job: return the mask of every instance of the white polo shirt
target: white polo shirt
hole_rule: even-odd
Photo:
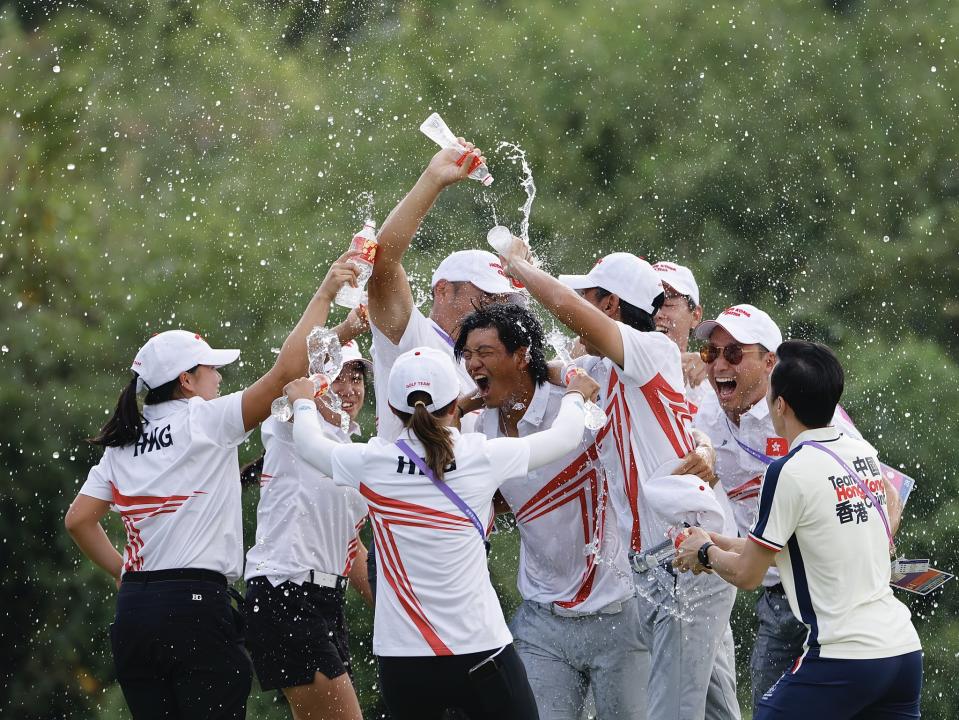
[[[393,344],[375,325],[371,324],[372,345],[371,352],[374,369],[373,375],[376,409],[376,426],[377,436],[393,442],[398,438],[403,429],[401,421],[393,414],[388,402],[388,383],[390,370],[399,355],[415,348],[425,346],[447,353],[454,362],[459,380],[461,394],[476,393],[476,386],[462,362],[457,362],[453,352],[454,340],[432,320],[424,316],[415,305],[411,311],[407,326],[398,344]],[[470,413],[461,424],[463,432],[472,430],[474,414]]]
[[[648,479],[670,476],[685,456],[694,449],[695,443],[691,435],[692,412],[686,399],[679,348],[663,333],[638,331],[617,321],[623,341],[624,367],[616,366],[611,360],[589,356],[578,361],[601,386],[601,402],[610,421],[597,435],[601,459],[608,472],[615,475],[616,481],[610,483],[621,530],[634,550],[655,546],[664,540],[667,526],[643,498],[642,483]],[[706,486],[706,492],[714,492]]]
[[[333,478],[335,483],[357,488],[367,503],[377,550],[377,590],[374,623],[373,653],[383,656],[421,656],[465,654],[503,647],[513,641],[490,581],[484,542],[470,520],[423,474],[394,443],[375,436],[369,443],[339,446],[332,453]],[[493,521],[492,497],[501,484],[527,477],[530,451],[525,441],[510,438],[490,440],[478,433],[461,434],[451,428],[456,466],[445,473],[444,480],[488,527]],[[421,458],[426,454],[421,443],[404,430],[403,437]]]
[[[788,443],[775,432],[765,397],[740,416],[739,426],[729,421],[713,392],[712,399],[704,403],[694,417],[694,426],[711,437],[716,453],[715,472],[720,480],[716,487],[725,491],[729,502],[723,506],[731,510],[732,518],[727,517],[727,527],[724,534],[746,537],[756,521],[759,504],[759,488],[768,464],[759,455],[775,460],[784,457],[788,450]],[[836,413],[832,423],[854,438],[860,438],[860,434]],[[762,585],[769,587],[779,584],[779,573],[775,567],[771,567],[764,578]],[[754,452],[745,450],[744,445]]]
[[[879,512],[834,458],[812,446],[800,446],[803,441],[817,440],[841,457],[860,476],[885,510],[886,498],[876,451],[867,442],[849,437],[833,426],[805,431],[795,438],[789,455],[771,464],[763,477],[758,518],[748,538],[775,552],[785,592],[794,615],[809,628],[805,657],[852,659],[872,659],[896,656],[922,649],[907,608],[894,597],[890,582],[889,540]]]
[[[292,423],[282,423],[271,417],[263,423],[261,433],[265,453],[257,512],[256,542],[247,553],[245,578],[266,577],[274,587],[290,580],[298,585],[309,579],[310,570],[335,575],[348,576],[358,549],[358,533],[367,515],[366,503],[356,489],[335,485],[331,479],[300,458],[295,449]],[[319,416],[319,423],[324,436],[338,443],[350,443],[349,435]],[[354,423],[351,435],[360,430]]]
[[[575,612],[595,613],[613,603],[627,600],[635,591],[624,545],[617,528],[615,513],[610,503],[606,476],[598,457],[598,447],[588,432],[577,449],[553,463],[503,484],[499,490],[514,512],[521,538],[517,588],[524,599],[558,606]],[[526,411],[518,424],[518,435],[524,437],[549,428],[559,413],[565,389],[546,383],[537,387]],[[498,409],[487,409],[481,414],[476,428],[491,438],[503,436]]]
[[[122,572],[187,568],[208,569],[224,574],[230,582],[240,577],[243,565],[243,546],[239,468],[237,447],[250,435],[243,427],[241,403],[242,391],[208,401],[197,397],[144,406],[144,430],[139,440],[131,445],[107,448],[100,462],[92,468],[79,493],[113,503],[113,509],[121,515],[127,536]]]

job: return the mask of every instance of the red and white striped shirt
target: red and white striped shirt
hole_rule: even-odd
[[[514,512],[521,538],[517,588],[524,599],[547,604],[552,603],[574,612],[594,613],[615,602],[626,600],[634,594],[632,575],[614,512],[610,506],[606,475],[600,463],[595,439],[588,433],[581,444],[572,452],[520,479],[511,480],[500,487],[500,491]],[[565,388],[545,383],[537,388],[518,426],[518,436],[524,437],[550,427],[559,413]],[[488,409],[481,415],[476,427],[489,438],[501,436],[498,410]]]
[[[293,440],[293,425],[270,418],[263,423],[261,433],[265,454],[257,514],[256,542],[247,553],[245,578],[266,577],[274,587],[289,580],[299,585],[309,579],[310,570],[346,577],[351,569],[358,547],[358,533],[367,515],[367,504],[355,489],[339,486],[297,455]],[[319,424],[325,436],[339,443],[350,443],[349,435],[320,417]]]
[[[384,656],[420,656],[465,654],[503,647],[513,641],[490,581],[484,544],[475,526],[428,478],[424,476],[393,442],[374,437],[367,444],[341,445],[332,452],[333,479],[336,483],[357,488],[367,502],[377,551],[377,590],[374,620],[373,653]],[[493,522],[492,496],[502,483],[527,477],[530,452],[527,443],[510,439],[490,440],[478,433],[461,434],[452,429],[456,466],[446,471],[444,480],[488,527]],[[421,443],[406,430],[401,435],[421,458],[426,454]]]
[[[197,397],[144,406],[144,430],[139,440],[128,446],[107,448],[100,462],[93,467],[79,493],[114,503],[113,508],[121,515],[127,534],[123,571],[146,571],[183,568],[199,568],[220,572],[231,581],[239,578],[244,564],[239,471],[237,447],[250,435],[243,427],[240,391],[226,396],[207,401]]]

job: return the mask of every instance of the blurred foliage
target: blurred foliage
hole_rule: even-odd
[[[473,3],[255,2],[50,2],[6,0],[0,3],[0,400],[8,418],[0,430],[1,561],[7,569],[0,635],[0,706],[22,718],[125,717],[106,638],[115,593],[110,582],[79,557],[62,528],[62,516],[97,455],[83,443],[111,412],[135,349],[154,331],[183,325],[245,353],[225,385],[241,388],[263,371],[328,264],[362,222],[372,190],[375,219],[381,221],[434,152],[416,127],[433,110],[487,151],[496,183],[455,187],[442,198],[415,241],[408,265],[421,298],[436,260],[453,248],[479,247],[494,218],[516,227],[522,202],[519,167],[496,148],[505,139],[525,148],[539,189],[530,227],[533,247],[553,271],[582,272],[600,255],[617,249],[690,264],[700,279],[707,315],[740,300],[763,306],[792,334],[835,345],[848,367],[847,408],[887,460],[918,478],[903,532],[906,552],[959,568],[955,429],[959,394],[959,267],[955,235],[959,204],[956,117],[958,5],[947,1],[662,3],[482,0]],[[959,691],[948,676],[959,649],[959,603],[955,582],[929,599],[907,598],[926,649],[926,716],[959,719]],[[351,600],[358,683],[369,716],[376,704],[368,612]],[[507,610],[515,606],[515,532],[498,536],[492,568]],[[735,617],[741,671],[749,650],[752,596],[743,593]],[[273,694],[253,694],[250,717],[285,717]],[[250,493],[244,511],[250,541],[256,498]],[[243,460],[258,452],[256,439],[243,449]]]

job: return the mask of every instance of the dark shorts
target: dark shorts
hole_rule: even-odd
[[[352,676],[347,629],[344,611],[345,591],[305,583],[300,586],[288,581],[274,588],[267,578],[259,577],[248,581],[245,605],[246,624],[246,641],[260,686],[264,691],[310,684],[318,671],[331,680],[347,672]]]
[[[867,660],[804,658],[797,669],[786,672],[760,700],[754,714],[754,720],[778,720],[815,718],[819,720],[900,720],[920,718],[920,695],[922,683],[922,652],[918,651],[893,657]]]

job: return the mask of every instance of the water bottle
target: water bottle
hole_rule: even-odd
[[[367,219],[363,228],[352,240],[350,249],[362,254],[347,261],[358,267],[357,287],[353,287],[348,283],[344,283],[333,300],[337,305],[348,308],[353,308],[360,304],[364,295],[365,286],[371,275],[378,245],[375,236],[375,222]]]
[[[285,395],[274,400],[271,405],[271,416],[280,422],[287,422],[293,417],[293,405]],[[322,373],[316,373],[310,377],[314,388],[314,398],[319,397],[327,392],[330,387],[330,380],[328,376]]]
[[[584,422],[587,429],[594,431],[602,429],[607,424],[607,415],[597,403],[587,399],[584,404],[584,408],[586,412]],[[581,369],[576,366],[568,366],[564,374],[565,376],[565,382],[567,386],[572,379]]]
[[[438,113],[432,113],[419,128],[423,133],[441,147],[457,149],[462,151],[463,147]],[[492,185],[493,177],[485,164],[480,164],[469,173],[469,177],[479,181],[485,186]]]
[[[506,226],[497,225],[490,230],[487,235],[487,240],[489,244],[500,256],[507,257],[510,248],[513,240],[513,236],[510,230]],[[521,282],[511,276],[510,281],[514,288],[521,290],[525,287]]]

